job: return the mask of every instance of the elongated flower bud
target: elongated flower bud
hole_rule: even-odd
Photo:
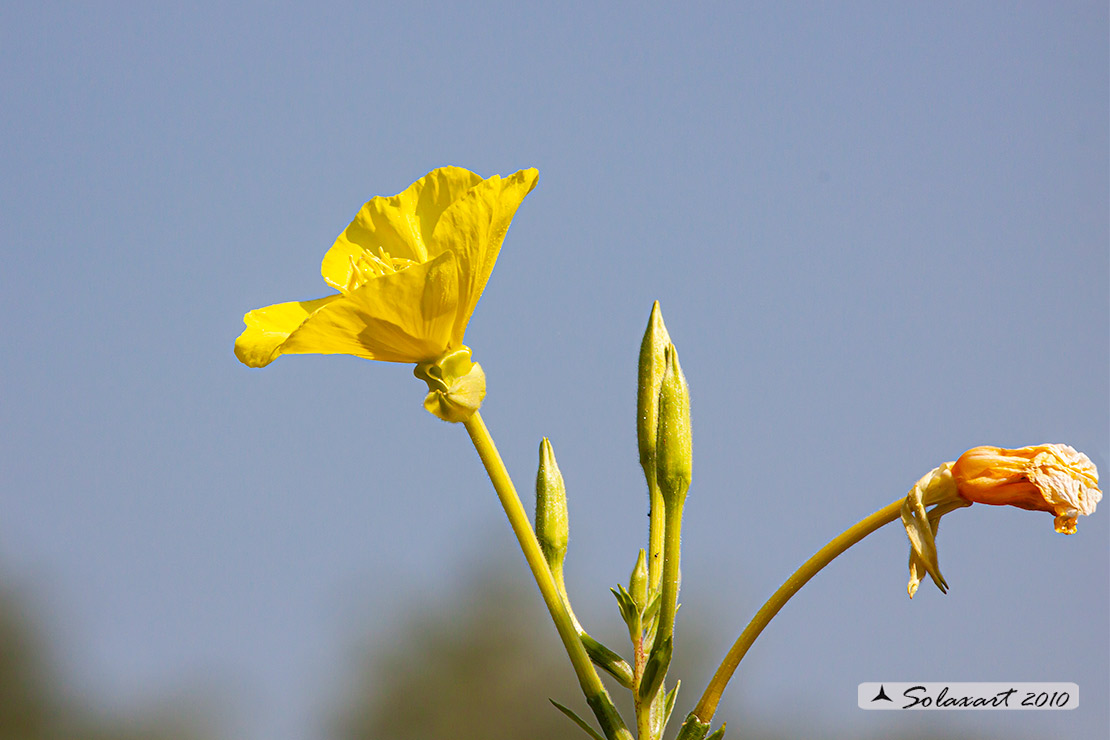
[[[630,576],[629,585],[629,592],[632,599],[635,604],[641,612],[646,608],[647,604],[648,584],[648,571],[646,563],[646,554],[644,549],[640,549],[636,563]]]
[[[692,478],[692,443],[689,390],[678,359],[678,354],[673,344],[669,344],[665,350],[666,368],[660,385],[656,457],[657,480],[668,509],[681,504],[685,497]]]
[[[536,499],[535,526],[536,534],[547,562],[553,571],[561,571],[562,565],[568,546],[569,534],[568,513],[564,480],[558,467],[550,440],[545,437],[541,442],[539,450],[539,463],[536,480]]]
[[[638,372],[637,417],[637,433],[640,461],[647,475],[654,475],[656,447],[659,388],[665,371],[665,350],[671,341],[663,321],[658,301],[654,301],[640,350]]]

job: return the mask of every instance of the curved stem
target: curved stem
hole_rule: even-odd
[[[763,630],[791,597],[815,575],[833,560],[852,546],[881,527],[899,518],[904,498],[900,498],[889,505],[875,512],[851,527],[835,538],[803,564],[767,601],[759,610],[732,646],[710,682],[692,713],[705,723],[712,719],[724,690],[736,669],[748,650]]]
[[[620,718],[585,649],[540,547],[529,518],[521,502],[502,459],[479,413],[475,412],[464,424],[500,500],[572,664],[588,703],[593,710],[607,737],[611,740],[633,740],[631,735]]]

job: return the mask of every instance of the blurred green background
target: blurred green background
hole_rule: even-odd
[[[350,659],[335,667],[344,688],[330,699],[330,708],[320,715],[321,736],[336,740],[516,740],[560,740],[585,736],[546,700],[552,698],[591,718],[568,662],[532,585],[491,562],[476,562],[473,575],[446,592],[415,595],[389,634],[351,636]],[[37,629],[33,609],[9,589],[0,594],[0,738],[7,740],[207,740],[226,736],[226,728],[218,727],[218,710],[178,698],[128,712],[112,711],[65,694],[66,679],[52,663],[49,637]],[[799,738],[911,740],[971,739],[966,733],[876,732],[860,737],[820,723],[807,724],[795,718],[757,715],[733,718],[727,737],[748,740],[795,740]],[[680,619],[678,636],[681,647],[670,675],[698,686],[712,657],[707,653],[705,635],[714,628],[704,621]],[[625,690],[609,686],[626,717],[633,717]],[[667,737],[673,737],[682,719],[677,710]],[[629,652],[615,640],[610,643],[626,656]]]

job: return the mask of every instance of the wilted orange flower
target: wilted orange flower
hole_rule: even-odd
[[[1055,515],[1055,530],[1060,533],[1071,534],[1075,532],[1077,516],[1092,514],[1101,498],[1096,467],[1088,457],[1068,445],[1046,444],[1015,449],[1009,449],[987,446],[975,447],[964,453],[954,464],[951,470],[959,495],[968,501],[996,505],[1010,505],[1029,510],[1047,511]]]

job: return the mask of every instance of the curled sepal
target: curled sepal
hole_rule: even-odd
[[[686,718],[675,740],[704,740],[710,728],[710,723],[702,720],[695,714],[692,711]]]
[[[606,740],[602,736],[575,713],[567,707],[552,699],[548,699],[551,703],[592,738],[595,740]]]
[[[927,572],[942,593],[947,591],[948,586],[939,569],[935,538],[941,517],[954,509],[969,505],[959,495],[951,473],[952,463],[946,463],[931,471],[916,482],[906,498],[901,510],[901,518],[911,545],[911,551],[909,564],[910,578],[907,588],[908,593],[911,598],[916,594],[919,583]]]
[[[721,740],[724,736],[727,725],[727,722],[719,728],[706,738],[706,740]]]
[[[469,347],[463,346],[457,349],[449,351],[433,360],[417,363],[413,374],[427,383],[429,390],[424,402],[425,410],[443,420],[450,422],[465,422],[479,409],[484,398],[486,389],[484,372],[479,364],[471,361],[471,351]]]

